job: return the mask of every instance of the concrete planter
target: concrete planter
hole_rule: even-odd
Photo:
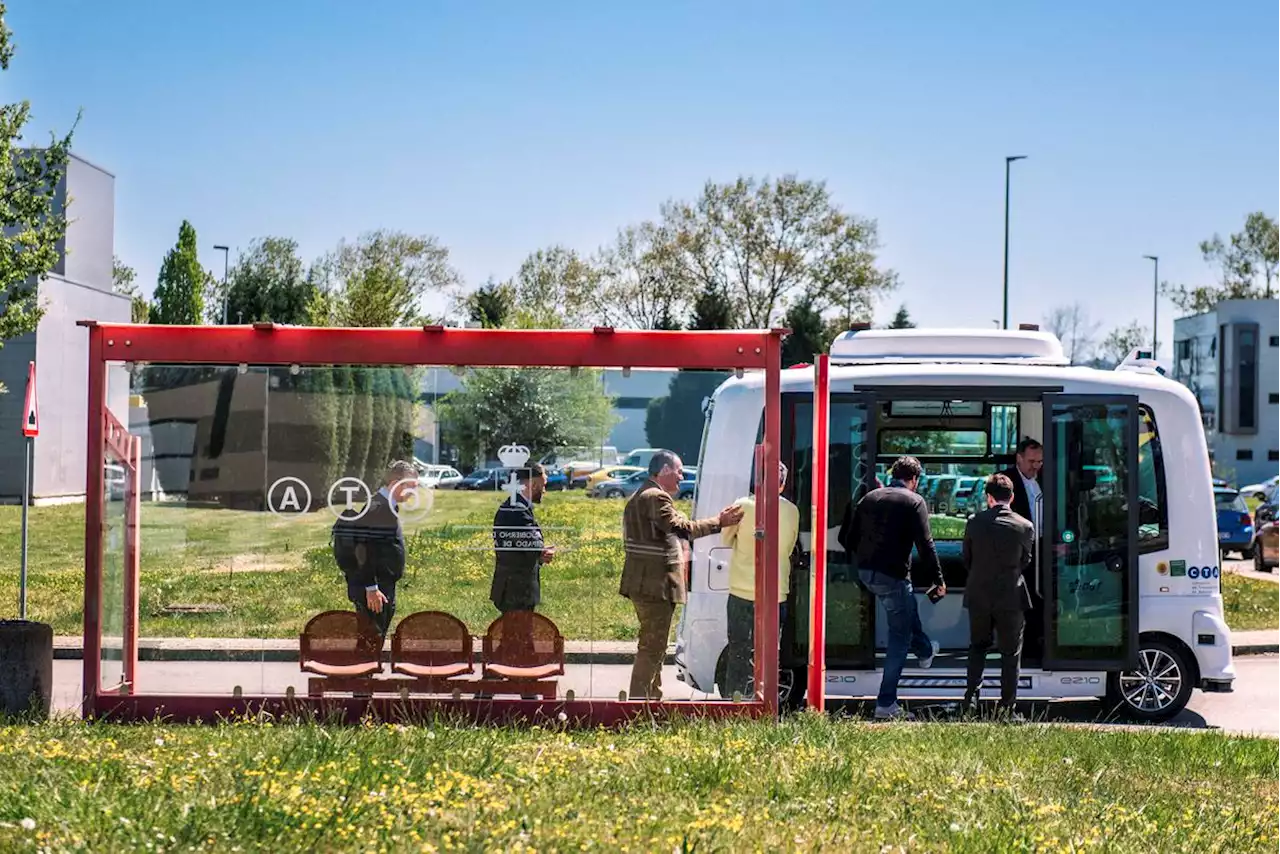
[[[0,620],[0,715],[20,716],[42,720],[47,719],[51,707],[53,678],[53,631],[51,625],[23,620]]]

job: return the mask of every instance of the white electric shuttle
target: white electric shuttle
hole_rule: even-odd
[[[930,477],[982,477],[1013,466],[1016,445],[1023,436],[1042,442],[1045,456],[1036,565],[1026,575],[1036,606],[1028,615],[1018,698],[1026,700],[1098,698],[1131,717],[1152,721],[1173,717],[1185,706],[1193,690],[1230,692],[1235,674],[1220,588],[1219,548],[1210,464],[1198,404],[1187,389],[1162,375],[1148,353],[1136,351],[1113,371],[1070,366],[1056,337],[1031,327],[1013,331],[927,330],[854,331],[840,336],[831,347],[829,448],[818,449],[829,458],[826,691],[832,698],[871,698],[878,690],[886,636],[883,616],[857,580],[857,568],[835,537],[848,507],[876,484],[877,473],[903,454],[918,457]],[[803,366],[782,371],[782,458],[791,473],[784,495],[800,508],[801,520],[781,634],[780,687],[783,704],[801,704],[807,658],[814,369]],[[763,375],[727,380],[706,403],[695,515],[705,517],[748,492],[753,476],[753,448],[763,435]],[[928,584],[915,553],[913,573],[922,624],[942,650],[930,670],[919,670],[909,658],[898,692],[903,700],[962,698],[969,631],[962,601],[966,573],[960,555],[965,519],[939,514],[931,518],[949,594],[935,605],[923,594]],[[676,657],[679,678],[698,691],[723,692],[729,553],[714,536],[695,542],[688,603],[679,622]],[[998,663],[993,654],[984,679],[984,697],[998,695]]]

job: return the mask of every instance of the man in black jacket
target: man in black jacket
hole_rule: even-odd
[[[405,543],[398,507],[418,490],[417,471],[411,463],[396,460],[388,468],[384,483],[361,510],[345,509],[333,527],[335,553],[350,557],[338,560],[347,581],[347,593],[357,612],[367,615],[385,638],[395,613],[397,584],[405,569]]]
[[[845,551],[855,558],[861,582],[881,602],[886,614],[888,634],[887,648],[875,713],[877,719],[908,717],[897,703],[897,687],[909,653],[916,655],[920,668],[929,668],[939,647],[923,630],[910,577],[912,547],[918,548],[922,560],[933,574],[938,595],[946,595],[946,586],[932,536],[927,505],[915,490],[922,472],[920,462],[912,457],[902,457],[893,464],[890,486],[873,490],[864,496],[842,526],[838,539]]]
[[[534,463],[529,467],[517,469],[515,475],[522,490],[500,504],[493,520],[493,534],[495,553],[495,567],[490,597],[496,608],[504,614],[515,611],[533,611],[540,602],[540,567],[552,560],[555,551],[545,545],[543,535],[533,513],[533,505],[540,503],[545,490],[546,476],[542,465]]]
[[[1034,552],[1032,523],[1009,508],[1015,492],[1013,484],[1005,474],[996,474],[988,479],[985,486],[988,508],[972,517],[966,525],[962,554],[967,573],[964,603],[969,613],[970,635],[966,705],[975,708],[979,696],[987,654],[992,645],[993,633],[1001,656],[1001,709],[1012,714],[1014,708],[1026,610],[1031,609],[1032,601],[1022,573],[1032,562]]]
[[[1017,445],[1015,451],[1015,465],[1001,473],[1010,480],[1013,490],[1013,497],[1009,507],[1013,512],[1025,519],[1032,522],[1037,533],[1040,529],[1039,510],[1038,502],[1041,495],[1041,473],[1044,462],[1044,451],[1041,443],[1029,437],[1024,437]]]

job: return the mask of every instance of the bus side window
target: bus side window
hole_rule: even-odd
[[[1148,405],[1139,405],[1138,488],[1139,510],[1139,552],[1146,553],[1167,549],[1169,542],[1168,503],[1165,475],[1160,439],[1153,412]]]

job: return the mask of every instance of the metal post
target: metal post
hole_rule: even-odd
[[[1006,156],[1004,235],[1003,303],[1002,328],[1009,329],[1009,281],[1008,277],[1009,255],[1010,192],[1010,172],[1011,163],[1016,160],[1025,159],[1025,156]]]
[[[228,325],[228,320],[229,292],[228,293],[229,247],[222,245],[217,245],[212,248],[224,252],[223,304],[222,325]]]
[[[1159,261],[1158,256],[1148,255],[1143,257],[1153,261],[1153,318],[1152,341],[1152,359],[1158,358],[1158,318],[1159,284],[1158,267]]]
[[[827,557],[828,469],[829,455],[829,354],[819,354],[816,360],[813,399],[813,469],[811,489],[811,528],[809,644],[806,698],[809,709],[821,712],[825,710],[825,637]]]
[[[24,481],[21,516],[21,546],[19,600],[19,620],[25,620],[27,612],[28,529],[29,511],[29,506],[31,499],[31,485],[33,446],[33,437],[25,437],[25,452]]]

